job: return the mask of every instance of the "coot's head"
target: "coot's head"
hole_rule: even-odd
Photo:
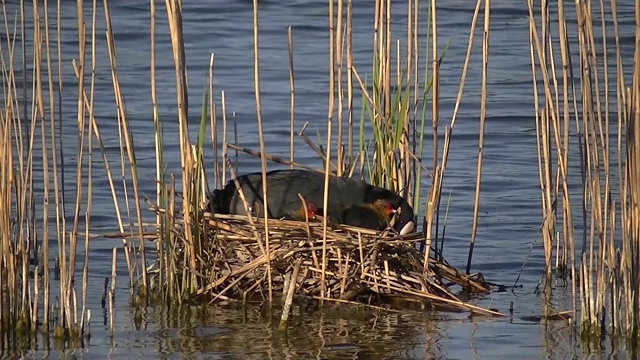
[[[380,201],[390,204],[393,209],[393,214],[395,218],[394,228],[399,234],[404,235],[413,231],[415,227],[413,209],[404,198],[387,189],[376,187],[370,185],[366,195],[366,201],[369,203]]]
[[[306,205],[307,205],[307,214],[309,219],[315,219],[317,214],[318,214],[318,210],[314,202],[310,201],[308,201]]]
[[[385,199],[379,199],[370,205],[376,209],[388,219],[386,220],[390,220],[392,216],[396,213],[396,209],[395,208],[391,202]]]
[[[377,201],[385,205],[385,210],[389,220],[391,220],[394,215],[395,217],[395,222],[393,226],[396,231],[401,235],[407,234],[413,231],[415,226],[413,218],[413,209],[403,198],[394,194],[394,198],[390,199],[381,199]]]

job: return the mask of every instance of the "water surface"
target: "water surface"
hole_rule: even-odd
[[[356,359],[409,358],[469,359],[474,358],[573,358],[588,350],[579,349],[570,328],[561,322],[541,323],[521,320],[525,316],[542,314],[543,298],[534,292],[543,270],[542,244],[531,245],[537,238],[541,219],[529,53],[528,13],[524,4],[498,0],[492,2],[489,63],[487,116],[479,225],[472,270],[482,272],[489,281],[512,285],[527,260],[516,292],[492,293],[473,300],[477,305],[491,307],[507,314],[512,303],[514,313],[504,318],[470,317],[466,314],[405,312],[354,314],[331,308],[319,313],[312,307],[296,307],[287,333],[277,332],[277,316],[257,307],[246,312],[230,307],[187,308],[171,315],[156,307],[144,311],[142,324],[136,324],[126,296],[126,270],[120,261],[115,335],[111,338],[99,304],[103,279],[111,274],[111,249],[120,242],[96,239],[90,250],[89,306],[95,310],[90,347],[60,351],[61,357],[133,357],[239,359],[351,358]],[[288,156],[289,101],[287,27],[292,25],[296,84],[296,127],[309,120],[309,134],[326,133],[328,70],[327,2],[310,0],[260,1],[260,70],[262,113],[267,151],[273,155]],[[196,129],[203,90],[207,84],[209,58],[214,52],[214,96],[220,110],[221,92],[225,93],[227,113],[237,119],[239,144],[257,149],[257,131],[253,87],[252,2],[211,0],[184,2],[184,32],[189,80],[191,131]],[[153,196],[154,160],[149,64],[150,50],[149,5],[147,1],[109,1],[117,52],[119,79],[134,140],[143,194]],[[443,189],[445,198],[451,194],[446,234],[446,258],[459,269],[465,266],[471,229],[480,110],[480,31],[479,27],[463,100],[452,139],[452,148]],[[467,1],[449,0],[438,7],[439,45],[452,41],[441,70],[440,135],[451,119],[467,45],[473,4]],[[179,172],[174,72],[164,2],[157,1],[156,86],[169,171]],[[77,58],[75,2],[62,2],[64,103],[63,137],[66,147],[65,165],[70,172],[75,171],[76,116],[75,85],[70,59]],[[113,167],[119,157],[117,120],[104,34],[104,20],[98,15],[95,104],[94,111]],[[353,10],[354,63],[362,76],[370,72],[373,2],[356,1]],[[91,227],[96,232],[115,230],[114,212],[99,158],[96,163]],[[624,61],[631,65],[633,46],[633,5],[618,4]],[[406,6],[400,3],[393,6],[394,36],[404,42]],[[320,168],[321,162],[302,141],[296,141],[296,161]],[[553,300],[558,309],[565,309],[569,289],[556,286]],[[259,169],[258,159],[240,155],[240,172],[250,172]],[[425,10],[423,5],[420,41],[424,44]],[[41,343],[29,356],[40,357],[45,354]],[[568,26],[575,31],[575,16],[569,11]],[[424,176],[422,189],[427,189],[432,180]],[[431,165],[431,154],[426,152],[424,161]],[[75,181],[70,175],[66,183],[70,189]],[[10,2],[8,12],[13,13],[18,7]],[[431,149],[430,134],[424,149]],[[87,30],[90,35],[90,18],[87,14]],[[579,197],[578,180],[574,189]],[[575,146],[571,156],[578,157]]]

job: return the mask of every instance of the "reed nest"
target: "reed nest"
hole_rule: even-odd
[[[481,275],[468,275],[455,269],[445,261],[430,257],[426,273],[424,270],[424,255],[416,247],[416,243],[424,240],[424,234],[416,233],[402,236],[386,231],[382,232],[336,224],[328,224],[326,241],[325,296],[321,297],[323,226],[318,219],[311,221],[298,221],[269,219],[269,257],[271,269],[271,284],[273,293],[279,293],[286,297],[290,284],[296,284],[293,293],[298,297],[361,304],[377,307],[392,308],[402,304],[424,304],[429,308],[499,315],[500,313],[464,302],[454,292],[463,289],[473,292],[488,292],[492,288]],[[264,219],[254,217],[251,222],[246,216],[205,213],[200,214],[200,235],[204,250],[197,258],[207,270],[207,284],[191,294],[191,298],[202,298],[212,302],[218,300],[244,300],[257,294],[264,296],[269,285],[268,278]],[[174,230],[174,236],[184,245],[193,243],[184,238],[184,230],[180,221],[170,217]],[[169,217],[168,213],[156,207],[155,211],[162,216]]]

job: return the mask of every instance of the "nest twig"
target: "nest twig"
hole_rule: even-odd
[[[435,308],[455,309],[495,315],[501,315],[494,311],[475,306],[459,299],[451,289],[456,285],[474,292],[489,292],[489,287],[481,277],[465,274],[434,257],[429,260],[429,268],[423,271],[424,255],[416,249],[416,242],[424,240],[424,236],[419,233],[402,236],[340,225],[332,225],[327,234],[326,244],[327,252],[325,300],[371,304],[384,304],[386,300],[404,300],[424,303]],[[252,294],[267,290],[266,267],[266,258],[254,233],[264,234],[264,219],[254,217],[251,225],[246,216],[202,213],[200,217],[200,234],[203,247],[198,255],[198,269],[192,270],[201,278],[200,286],[190,294],[190,298],[201,297],[213,300],[222,299],[245,299]],[[294,294],[318,299],[321,293],[321,277],[322,223],[313,221],[309,222],[269,219],[270,255],[273,291],[288,295]],[[166,223],[174,224],[173,236],[183,240],[184,246],[191,246],[193,242],[183,238],[182,223],[172,219]],[[160,209],[152,207],[157,213],[170,216]],[[292,292],[290,286],[295,286]]]

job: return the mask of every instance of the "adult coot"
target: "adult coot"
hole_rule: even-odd
[[[400,212],[393,227],[401,234],[407,234],[414,229],[413,210],[404,198],[389,190],[371,185],[361,180],[329,176],[328,214],[337,221],[346,224],[376,229],[380,227],[371,225],[373,221],[363,221],[359,223],[354,219],[370,216],[372,211],[362,207],[370,206],[382,200],[391,205],[392,209]],[[268,218],[285,218],[301,211],[302,205],[298,196],[299,192],[307,202],[315,204],[317,213],[322,214],[321,204],[323,204],[324,174],[305,170],[275,170],[266,173],[268,190]],[[222,190],[214,190],[211,203],[214,213],[246,214],[244,208],[233,181],[229,182]],[[262,172],[243,175],[237,178],[253,215],[261,213],[263,208]]]

